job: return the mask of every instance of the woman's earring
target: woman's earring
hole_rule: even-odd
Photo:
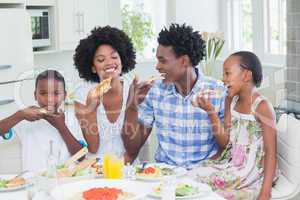
[[[92,68],[92,72],[95,73],[96,73],[96,70],[93,66]]]

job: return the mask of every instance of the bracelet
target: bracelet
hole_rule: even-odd
[[[13,133],[12,129],[8,129],[10,130],[2,136],[4,140],[10,140],[12,138],[13,134]]]
[[[78,140],[79,144],[83,147],[87,147],[88,146],[86,142],[82,140]]]

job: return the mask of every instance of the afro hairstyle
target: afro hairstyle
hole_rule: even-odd
[[[178,57],[183,55],[187,55],[188,56],[193,67],[194,67],[199,64],[200,61],[205,57],[206,53],[206,47],[205,42],[202,38],[201,34],[198,33],[198,31],[193,31],[192,27],[185,24],[181,25],[172,23],[169,28],[170,29],[164,28],[159,34],[159,36],[157,40],[160,45],[165,46],[171,46],[174,51],[176,56]]]
[[[90,35],[84,39],[80,40],[79,45],[76,47],[74,57],[73,55],[74,64],[77,70],[78,70],[79,76],[87,81],[96,82],[100,82],[100,79],[98,75],[92,72],[93,60],[96,51],[98,47],[104,44],[112,46],[118,53],[120,57],[122,65],[122,74],[131,71],[135,66],[136,62],[135,60],[136,56],[134,48],[130,38],[123,31],[113,27],[107,26],[103,27],[96,27],[92,30]]]

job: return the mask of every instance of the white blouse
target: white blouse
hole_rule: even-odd
[[[120,157],[124,154],[125,150],[121,136],[121,132],[124,124],[125,116],[126,105],[129,92],[129,89],[131,81],[124,78],[123,83],[123,94],[122,107],[119,115],[116,121],[112,123],[108,120],[103,104],[99,104],[97,111],[97,123],[99,132],[100,142],[99,148],[96,154],[101,160],[106,152],[107,153],[114,154]],[[86,106],[86,99],[89,91],[94,88],[98,83],[86,82],[76,90],[75,95],[75,101],[80,103]]]

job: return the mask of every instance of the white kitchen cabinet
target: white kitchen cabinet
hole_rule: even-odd
[[[57,20],[58,24],[59,46],[59,50],[74,50],[78,44],[80,39],[86,37],[95,26],[103,26],[107,25],[108,12],[107,11],[107,0],[57,0],[58,17]]]
[[[35,84],[34,80],[27,80],[25,81],[21,81],[13,83],[0,85],[0,95],[1,93],[0,100],[0,119],[2,119],[12,114],[18,110],[32,105],[35,104],[34,95],[34,90]]]
[[[0,4],[24,4],[25,2],[25,0],[0,0]]]
[[[0,85],[0,120],[10,115],[23,108],[34,104],[34,80],[27,80],[13,83]],[[0,169],[0,174],[9,173],[7,174],[17,173],[21,171],[21,161],[22,157],[21,148],[20,142],[17,137],[14,136],[11,140],[5,140],[0,137],[0,150],[1,154]]]
[[[28,14],[24,8],[0,8],[0,25],[1,29],[0,34],[0,99],[0,120],[12,114],[18,110],[26,106],[32,105],[34,101],[33,93],[34,89],[34,81],[29,79],[33,79],[33,58],[31,34],[30,23],[30,19]],[[16,173],[21,170],[21,157],[20,144],[16,139],[7,141],[0,138],[0,150],[1,154],[0,169],[0,174],[7,173]]]
[[[0,56],[0,83],[11,81],[14,81],[26,78],[32,78],[32,76],[27,76],[29,71],[33,69],[33,60],[32,45],[30,25],[30,19],[28,15],[24,9],[13,9],[0,9],[0,26],[2,27],[0,33]]]

